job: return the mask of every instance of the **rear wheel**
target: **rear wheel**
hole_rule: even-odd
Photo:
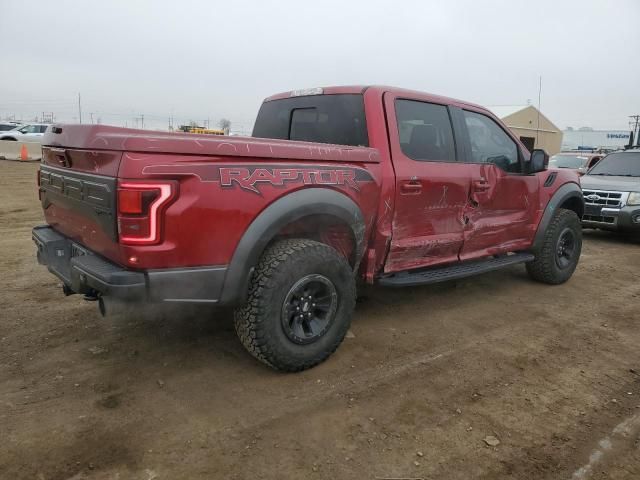
[[[566,282],[572,275],[576,268],[580,257],[582,244],[582,229],[577,214],[571,210],[559,209],[555,214],[545,233],[543,243],[535,253],[536,257],[534,261],[527,263],[527,270],[530,276],[535,280],[550,284],[558,284]]]
[[[257,359],[276,369],[286,371],[300,371],[314,366],[323,361],[333,353],[342,341],[349,327],[355,304],[355,280],[353,272],[345,258],[330,246],[315,241],[303,239],[289,239],[276,242],[265,251],[252,276],[247,303],[234,312],[236,331],[245,348]]]

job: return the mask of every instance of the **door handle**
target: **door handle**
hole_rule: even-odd
[[[480,179],[482,180],[474,180],[473,183],[473,187],[474,191],[479,192],[481,192],[489,190],[490,186],[489,182],[488,182],[484,179]]]
[[[406,194],[419,194],[422,190],[422,185],[420,182],[416,181],[408,181],[410,182],[405,182],[401,184],[401,193]]]

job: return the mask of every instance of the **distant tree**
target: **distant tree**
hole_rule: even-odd
[[[231,122],[229,119],[223,118],[218,122],[219,127],[226,133],[224,134],[228,134],[231,126]]]

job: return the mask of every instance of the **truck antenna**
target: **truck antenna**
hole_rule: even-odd
[[[78,105],[79,119],[79,123],[82,124],[82,118],[81,101],[81,96],[79,92],[78,95]]]

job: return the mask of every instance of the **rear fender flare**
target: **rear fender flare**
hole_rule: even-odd
[[[538,226],[532,247],[534,251],[540,249],[543,243],[546,230],[557,210],[569,202],[574,201],[578,201],[581,206],[581,212],[576,212],[580,218],[584,210],[584,200],[581,188],[577,183],[566,183],[557,189],[549,201],[546,207],[541,220]]]
[[[243,302],[246,298],[250,276],[264,250],[281,229],[287,225],[309,215],[322,214],[335,216],[350,226],[356,244],[355,259],[355,270],[358,265],[364,251],[365,222],[363,214],[357,204],[347,196],[334,190],[323,188],[309,188],[291,193],[277,200],[260,213],[252,222],[238,244],[229,265],[225,279],[221,300],[221,304],[238,304]]]

